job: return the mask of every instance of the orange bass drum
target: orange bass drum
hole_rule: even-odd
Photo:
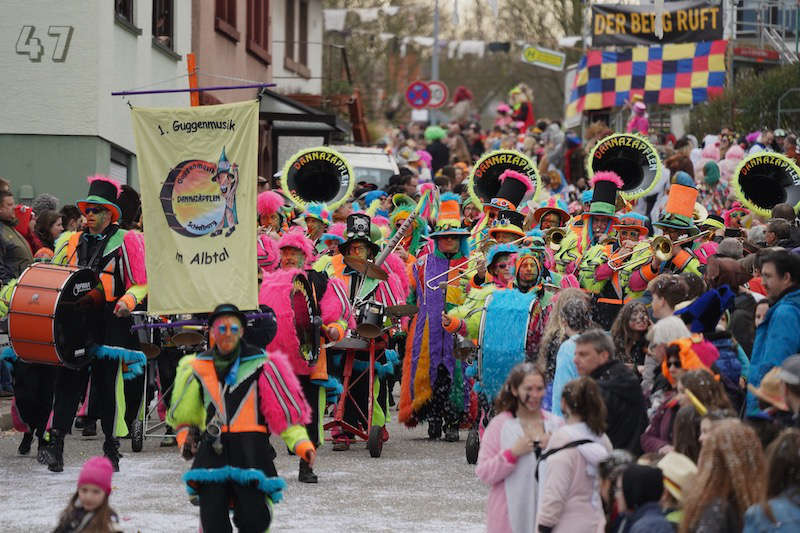
[[[12,347],[19,358],[28,363],[62,365],[73,368],[80,368],[89,362],[86,346],[89,327],[89,313],[78,309],[76,302],[96,287],[99,281],[97,274],[86,268],[37,263],[27,268],[20,277],[9,306],[9,339]]]

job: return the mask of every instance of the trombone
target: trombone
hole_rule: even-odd
[[[441,289],[442,285],[447,285],[467,275],[480,269],[480,264],[461,272],[452,279],[441,283],[437,286],[432,285],[437,279],[447,276],[450,272],[461,269],[461,264],[450,268],[443,272],[426,281],[426,286],[431,290]],[[495,239],[486,237],[480,241],[479,251],[480,255],[485,260],[489,249],[498,244]],[[516,244],[530,238],[531,237],[526,235],[515,240],[504,244],[512,245]],[[476,259],[480,256],[476,255]]]
[[[693,236],[680,239],[674,242],[667,236],[661,235],[653,237],[650,241],[650,253],[640,259],[634,266],[638,266],[652,260],[655,256],[661,263],[670,260],[675,247],[690,242],[708,235],[711,232],[707,230]],[[635,249],[622,255],[609,257],[607,261],[608,266],[614,271],[620,270],[627,265],[621,264],[617,265],[616,263],[627,259],[639,251]]]
[[[565,228],[559,227],[555,227],[545,230],[544,235],[545,242],[548,247],[555,252],[559,251],[561,247],[561,243],[566,236],[566,232]]]

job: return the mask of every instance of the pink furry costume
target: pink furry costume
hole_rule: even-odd
[[[312,442],[319,447],[323,441],[322,420],[325,404],[325,388],[337,389],[338,385],[334,378],[329,378],[327,371],[327,356],[325,348],[321,346],[317,363],[312,366],[302,355],[296,325],[293,303],[295,280],[300,279],[307,280],[315,297],[324,327],[321,332],[321,345],[326,342],[324,331],[331,328],[337,331],[339,340],[344,337],[348,326],[347,318],[352,316],[344,288],[339,280],[329,278],[324,274],[310,269],[314,258],[313,245],[300,227],[285,232],[277,245],[278,249],[293,248],[302,252],[305,260],[304,270],[280,268],[265,275],[259,296],[259,304],[269,306],[276,314],[277,334],[267,347],[268,353],[276,352],[286,354],[288,362],[299,381],[305,396],[311,404],[311,415],[305,427]],[[300,480],[305,475],[317,481],[310,468],[301,461],[300,466]]]
[[[269,226],[269,218],[273,215],[277,214],[279,218],[278,228],[272,228],[273,230],[282,231],[284,220],[281,210],[284,205],[284,198],[276,192],[272,191],[263,191],[257,197],[257,209],[259,226]]]
[[[285,356],[279,352],[266,353],[261,349],[240,341],[233,351],[234,358],[227,368],[227,373],[221,378],[216,368],[217,360],[224,357],[214,348],[198,354],[184,357],[179,364],[172,404],[167,415],[167,422],[177,430],[177,438],[184,457],[193,455],[191,447],[185,445],[189,437],[197,446],[192,466],[183,477],[190,495],[199,497],[201,523],[204,531],[230,531],[229,506],[233,508],[239,530],[264,531],[269,527],[272,513],[267,503],[280,501],[285,483],[278,475],[274,462],[275,452],[269,441],[269,434],[279,434],[288,448],[302,458],[309,459],[314,456],[314,448],[303,425],[309,423],[311,410]],[[235,306],[223,303],[212,314],[209,323],[223,315],[235,315],[244,325],[245,319]]]

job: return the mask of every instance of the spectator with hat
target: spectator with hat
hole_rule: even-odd
[[[686,492],[692,484],[697,473],[697,467],[691,459],[677,451],[669,451],[657,464],[658,468],[662,471],[663,477],[664,492],[661,501],[663,511],[668,522],[672,524],[673,528],[677,529],[683,516],[683,508]]]

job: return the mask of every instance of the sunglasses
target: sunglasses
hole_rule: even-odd
[[[509,267],[511,265],[508,263],[500,263],[496,264],[496,267],[500,269],[505,269]]]
[[[85,214],[99,214],[104,212],[108,210],[107,209],[102,207],[88,207],[84,209]]]
[[[679,360],[669,360],[666,367],[670,368],[674,367],[679,369],[682,368],[681,363]]]
[[[226,325],[221,325],[217,326],[217,330],[219,334],[225,334],[227,333],[229,329],[232,334],[238,334],[240,330],[241,329],[239,325],[233,325],[230,326]]]

